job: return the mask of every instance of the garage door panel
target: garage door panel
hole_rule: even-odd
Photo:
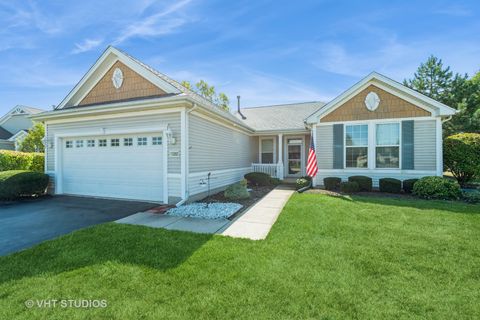
[[[62,170],[63,192],[70,194],[131,199],[140,200],[163,201],[163,147],[158,137],[162,137],[161,133],[152,133],[150,134],[105,136],[93,137],[76,137],[64,139],[62,149]],[[119,146],[111,146],[112,139],[118,139]],[[95,140],[94,146],[87,146],[87,140]],[[99,140],[106,140],[107,146],[99,146]],[[125,145],[124,138],[131,139],[131,145]],[[139,145],[137,138],[142,138],[141,144],[147,145]]]

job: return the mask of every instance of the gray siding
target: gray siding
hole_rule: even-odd
[[[0,140],[0,150],[15,150],[15,143],[10,141],[2,140]]]
[[[316,152],[318,165],[319,169],[333,169],[333,125],[324,125],[320,126],[317,126],[316,131]]]
[[[134,128],[140,126],[147,126],[153,128],[166,125],[169,125],[176,140],[176,144],[167,146],[169,151],[179,151],[181,147],[180,113],[176,112],[177,113],[171,113],[158,115],[142,116],[115,119],[82,121],[69,123],[57,124],[47,124],[47,139],[53,142],[55,133],[73,133],[81,129],[85,130],[89,128],[93,129],[97,128],[124,129]],[[168,173],[180,173],[180,157],[172,157],[168,156]],[[47,164],[46,171],[54,171],[55,167],[54,150],[53,148],[47,148],[46,153]]]
[[[3,128],[7,130],[13,134],[15,134],[19,131],[25,129],[30,129],[33,125],[32,121],[27,117],[30,115],[14,115],[8,120],[4,123],[2,125]]]
[[[414,170],[436,170],[436,120],[414,120]]]
[[[215,170],[233,169],[250,167],[253,156],[251,144],[255,138],[243,133],[194,115],[190,113],[189,118],[189,172],[192,173]]]

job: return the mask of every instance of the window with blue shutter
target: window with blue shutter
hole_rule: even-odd
[[[402,169],[407,170],[414,170],[414,120],[406,120],[402,122]]]
[[[334,124],[333,127],[333,168],[336,169],[343,169],[344,167],[344,125],[342,124]]]

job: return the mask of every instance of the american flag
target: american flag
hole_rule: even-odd
[[[318,169],[317,164],[317,160],[316,155],[314,141],[313,136],[312,134],[310,141],[310,145],[308,157],[306,172],[308,176],[313,177],[315,177],[317,173]]]

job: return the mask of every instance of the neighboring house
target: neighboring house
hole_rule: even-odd
[[[55,110],[36,115],[33,119],[46,123],[46,171],[52,178],[52,189],[55,193],[144,200],[173,203],[196,199],[205,195],[209,186],[214,191],[241,180],[244,174],[253,170],[265,172],[282,179],[293,179],[304,175],[310,137],[314,137],[317,153],[319,173],[314,183],[322,186],[324,176],[336,176],[367,175],[372,177],[376,186],[380,177],[408,178],[442,174],[442,119],[454,114],[455,110],[448,107],[377,73],[372,73],[329,103],[313,102],[242,109],[234,115],[219,108],[208,100],[198,95],[118,49],[109,47]]]
[[[28,132],[33,125],[33,123],[29,116],[45,111],[36,108],[19,105],[17,105],[1,118],[0,119],[0,149],[13,150],[18,150],[21,143],[28,133]]]

